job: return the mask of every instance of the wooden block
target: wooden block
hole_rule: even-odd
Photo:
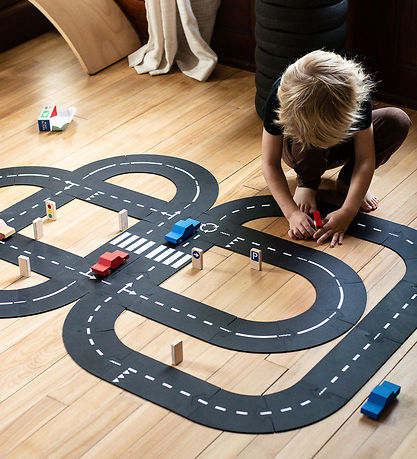
[[[180,338],[171,344],[171,351],[172,365],[177,365],[182,362],[183,358],[183,342]]]
[[[253,269],[261,271],[262,269],[262,252],[260,249],[252,248],[250,251],[250,267]]]
[[[55,221],[57,219],[56,208],[56,204],[54,201],[50,200],[45,200],[46,215],[49,220]]]
[[[43,220],[39,217],[34,220],[33,221],[33,226],[34,238],[35,240],[39,240],[44,235],[43,228]]]
[[[22,255],[21,254],[18,258],[18,262],[20,271],[20,275],[24,277],[30,277],[31,275],[30,261],[29,257]]]
[[[118,214],[119,230],[120,231],[122,232],[128,229],[128,212],[126,209],[122,209]]]
[[[192,267],[196,269],[202,270],[203,268],[203,250],[199,248],[192,248],[191,254],[192,256]]]

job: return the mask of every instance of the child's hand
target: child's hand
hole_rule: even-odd
[[[309,214],[313,211],[317,210],[316,199],[317,190],[309,188],[303,187],[297,187],[293,197],[294,201],[302,212]]]
[[[309,237],[313,237],[315,232],[313,220],[306,214],[299,210],[295,210],[288,219],[290,227],[288,234],[290,238],[295,239],[305,239]]]
[[[327,239],[331,238],[330,247],[334,248],[336,244],[341,245],[343,241],[344,235],[354,216],[342,209],[337,209],[339,210],[329,213],[323,220],[324,226],[320,229],[314,233],[313,238],[317,239],[317,243],[320,244],[324,243]]]

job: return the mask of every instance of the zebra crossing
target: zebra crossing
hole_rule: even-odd
[[[175,269],[180,267],[190,260],[192,258],[190,254],[185,254],[184,252],[162,245],[155,247],[156,242],[147,239],[136,235],[132,235],[130,232],[126,231],[109,242],[111,244],[125,250],[139,255],[142,254],[147,258],[156,262],[160,262],[166,266],[170,266]]]

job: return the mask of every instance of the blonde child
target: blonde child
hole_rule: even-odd
[[[320,244],[329,239],[331,248],[342,243],[344,234],[357,212],[361,209],[368,212],[376,209],[380,200],[368,191],[375,169],[386,162],[402,143],[406,137],[411,123],[409,118],[402,110],[395,108],[384,108],[373,110],[370,95],[372,83],[359,64],[333,53],[318,50],[304,56],[288,67],[281,77],[274,83],[265,106],[264,127],[262,141],[262,158],[263,172],[271,193],[289,222],[289,236],[294,239],[314,238]],[[323,219],[324,227],[316,231],[309,213],[316,209],[316,193],[324,171],[343,165],[336,184],[339,191],[346,194],[343,205]],[[281,158],[297,173],[297,187],[292,198],[281,164]]]

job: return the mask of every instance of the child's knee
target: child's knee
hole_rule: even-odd
[[[399,148],[406,138],[411,124],[410,118],[408,116],[403,110],[393,107],[388,107],[375,110],[373,113],[375,150],[376,158],[376,168],[386,163],[393,153]]]
[[[409,117],[402,109],[394,107],[386,107],[384,115],[384,128],[389,129],[392,134],[396,136],[396,140],[402,143],[408,135],[409,129],[411,125],[411,121]]]

